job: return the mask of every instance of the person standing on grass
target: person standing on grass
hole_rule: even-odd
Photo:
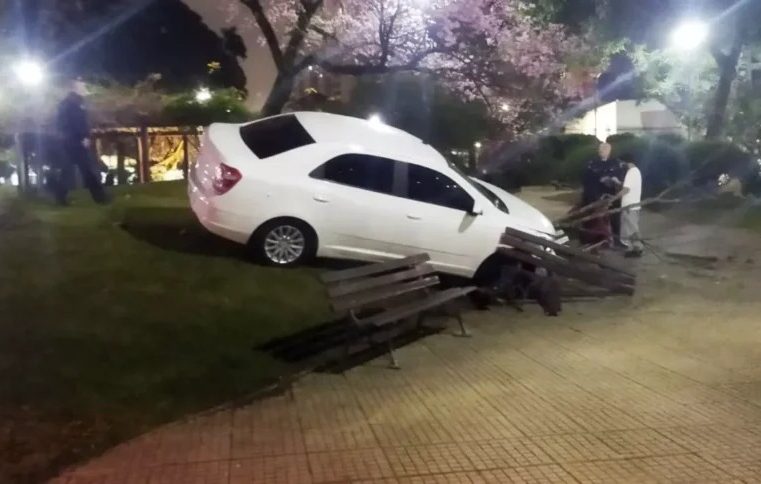
[[[621,239],[623,243],[627,248],[626,257],[641,257],[644,248],[641,237],[639,225],[641,212],[642,176],[640,171],[631,155],[624,155],[622,158],[626,167],[626,172],[622,186],[624,193],[621,204],[622,205],[621,220]]]
[[[91,153],[90,124],[85,102],[87,87],[81,80],[77,79],[71,83],[68,95],[58,104],[57,125],[62,138],[62,158],[59,164],[59,176],[50,184],[58,203],[62,205],[68,205],[68,193],[73,172],[78,169],[84,184],[89,191],[94,201],[101,204],[107,203],[108,199],[97,172],[93,154]]]

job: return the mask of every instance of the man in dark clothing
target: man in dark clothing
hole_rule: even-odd
[[[89,191],[94,201],[98,203],[107,203],[107,196],[95,170],[95,163],[91,152],[90,127],[84,97],[87,93],[86,85],[78,79],[72,82],[69,94],[58,106],[57,121],[58,128],[62,138],[62,159],[59,165],[59,177],[50,185],[59,204],[66,205],[73,172],[75,167],[79,170],[83,182]]]
[[[606,143],[602,143],[599,148],[598,156],[588,164],[583,175],[582,206],[587,206],[599,201],[606,196],[614,196],[616,192],[615,186],[607,182],[610,178],[620,176],[621,163],[610,158],[612,147]],[[594,244],[617,237],[611,230],[615,231],[615,224],[607,214],[591,220],[584,224],[582,238],[585,243]]]

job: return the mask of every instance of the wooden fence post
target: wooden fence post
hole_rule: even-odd
[[[147,183],[151,182],[150,161],[151,163],[150,152],[150,143],[148,129],[146,126],[141,126],[139,134],[139,147],[140,145],[139,153],[139,178],[141,183]]]
[[[21,195],[27,192],[29,180],[28,174],[29,172],[26,157],[25,159],[21,133],[16,133],[14,136],[14,144],[16,159],[16,171],[18,182],[18,190]]]
[[[188,179],[189,163],[189,138],[187,133],[184,133],[182,137],[183,141],[183,166],[182,170],[183,174],[183,179],[186,180]]]
[[[121,137],[117,136],[116,139],[116,146],[117,168],[117,185],[124,185],[128,183],[126,170],[125,167],[125,150],[124,143]]]

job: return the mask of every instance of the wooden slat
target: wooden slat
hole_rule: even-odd
[[[597,272],[592,272],[576,267],[566,262],[562,263],[558,263],[552,260],[540,260],[527,253],[520,250],[504,248],[499,248],[500,252],[520,261],[541,266],[561,276],[577,279],[581,280],[588,284],[600,287],[604,287],[623,294],[634,294],[634,286],[622,282],[605,278],[605,274],[601,274]]]
[[[324,273],[320,277],[324,283],[331,283],[380,274],[394,270],[409,267],[428,262],[431,257],[427,254],[419,254],[410,257],[379,263],[371,264],[349,269]]]
[[[437,285],[439,281],[438,275],[409,282],[358,293],[355,293],[332,300],[331,305],[336,312],[340,312],[352,309],[359,309],[373,303],[377,303],[409,293],[417,291]]]
[[[635,274],[631,272],[627,269],[615,263],[574,248],[564,245],[530,234],[508,227],[506,227],[505,234],[515,237],[528,242],[539,244],[552,249],[557,253],[580,259],[627,275],[634,278]]]
[[[371,325],[380,326],[396,322],[415,315],[461,297],[476,289],[474,288],[455,288],[435,293],[426,298],[388,310],[384,312],[358,321],[362,325]]]
[[[593,264],[573,260],[565,259],[557,255],[552,254],[533,244],[507,234],[504,234],[502,238],[503,242],[512,247],[528,252],[541,260],[553,261],[556,264],[562,264],[572,266],[590,273],[598,274],[601,277],[613,279],[628,284],[634,284],[636,280],[635,277],[608,269],[599,267]]]
[[[382,276],[362,278],[355,278],[349,281],[335,284],[329,287],[328,294],[331,298],[335,298],[392,284],[426,276],[434,273],[436,271],[428,264],[424,264],[399,272],[393,272]]]
[[[523,241],[505,236],[509,240],[508,244],[511,247],[520,250],[517,252],[525,252],[533,256],[533,264],[550,269],[550,263],[554,268],[561,267],[565,268],[563,274],[561,274],[556,270],[552,270],[560,275],[570,274],[584,274],[589,277],[594,277],[600,281],[607,281],[614,282],[633,287],[636,283],[636,279],[632,278],[627,275],[589,264],[566,259],[549,253],[534,245]],[[500,250],[501,253],[511,250],[506,247]],[[580,278],[581,277],[572,275],[568,277]],[[510,253],[514,258],[514,253]]]

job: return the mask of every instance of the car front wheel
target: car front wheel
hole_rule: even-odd
[[[252,239],[251,244],[257,258],[268,265],[282,267],[294,267],[307,262],[314,257],[316,250],[316,237],[312,228],[307,224],[297,219],[278,219],[269,222],[256,231]]]

